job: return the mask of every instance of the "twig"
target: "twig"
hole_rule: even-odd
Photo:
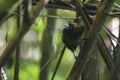
[[[114,0],[104,0],[104,2],[103,0],[101,4],[100,4],[98,9],[97,12],[96,18],[91,28],[88,33],[88,40],[86,40],[84,45],[82,47],[79,56],[78,54],[78,59],[75,63],[72,69],[72,70],[69,75],[67,79],[68,80],[78,80],[80,76],[81,75],[84,68],[87,62],[89,57],[91,54],[93,48],[98,36],[99,36],[99,34],[102,28],[103,28],[104,22],[107,16],[106,14],[106,10],[108,12],[110,12],[110,10],[113,4]],[[80,2],[80,0],[76,0],[78,1],[79,4]]]
[[[75,11],[75,7],[72,7],[64,4],[63,6],[63,4],[55,3],[47,3],[49,4],[45,7],[55,8],[60,9],[72,10]],[[92,15],[95,15],[96,13],[97,8],[98,4],[92,3],[86,3],[88,4],[84,3],[83,4],[84,8],[86,8],[87,12]],[[109,16],[113,16],[112,17],[116,16],[117,17],[118,16],[119,18],[120,14],[119,15],[120,10],[118,6],[116,7],[114,7],[112,12],[111,12]],[[74,4],[70,3],[71,4],[74,6]],[[115,4],[116,6],[116,3]],[[118,5],[118,4],[117,3],[117,5]],[[116,14],[116,12],[117,12],[117,13]]]
[[[19,75],[20,61],[20,43],[18,43],[16,50],[16,51],[15,55],[16,53],[15,58],[15,63],[14,76],[14,80],[19,80]],[[21,4],[19,7],[18,5],[17,14],[18,12],[17,19],[17,30],[19,30],[21,26],[21,18],[22,20],[21,16],[22,18],[21,13],[21,9],[22,11],[21,6],[22,8]]]
[[[56,66],[55,68],[55,72],[54,70],[51,80],[54,80],[54,78],[60,65],[62,59],[66,48],[66,46],[63,47],[63,48],[60,56]]]
[[[99,37],[97,41],[97,45],[99,50],[100,51],[103,58],[108,68],[112,70],[114,66],[112,59],[109,53],[109,51],[104,42],[100,34]],[[79,8],[78,6],[79,10],[80,13],[78,14],[82,16],[81,17],[84,23],[86,28],[89,30],[91,25],[92,25],[93,22],[86,11],[86,9],[81,5],[83,4],[78,4]],[[103,49],[103,47],[104,47],[104,48]]]
[[[18,0],[13,6],[9,12],[5,14],[5,15],[0,21],[0,26],[4,23],[6,19],[10,18],[13,14],[13,13],[16,9],[16,7],[18,7],[22,2],[22,0]]]
[[[16,47],[16,46],[20,41],[25,34],[29,29],[34,22],[35,20],[39,15],[39,14],[43,8],[47,3],[49,0],[41,0],[37,6],[37,7],[34,13],[35,15],[32,22],[30,24],[30,20],[32,19],[30,19],[28,14],[26,15],[24,15],[24,22],[23,20],[24,24],[23,26],[22,24],[22,26],[19,30],[16,35],[13,39],[8,45],[4,51],[0,58],[0,66],[4,66],[8,59],[9,59],[10,55],[12,55],[13,52]],[[26,10],[25,14],[28,13]]]
[[[120,46],[117,42],[117,45],[114,49],[114,60],[116,64],[114,70],[112,72],[111,79],[109,80],[119,80],[120,70]],[[118,38],[120,39],[120,33],[119,34]],[[120,32],[120,28],[119,28],[119,32]],[[120,27],[120,25],[118,26]]]

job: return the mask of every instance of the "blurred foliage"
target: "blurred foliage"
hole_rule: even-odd
[[[45,18],[39,17],[36,22],[35,24],[34,22],[33,28],[32,26],[33,30],[35,30],[38,36],[38,41],[40,41],[41,42],[44,29],[46,25],[45,22],[46,21]]]
[[[26,61],[24,59],[22,63],[21,61],[20,72],[20,78],[18,79],[23,80],[38,80],[39,68],[39,67],[37,63],[30,61]],[[12,76],[14,75],[14,66],[11,70],[10,76],[11,76],[10,80],[13,80]]]
[[[116,3],[120,5],[120,0],[115,0]]]
[[[52,75],[56,64],[58,59],[58,57],[60,54],[62,46],[63,48],[62,37],[62,31],[64,27],[64,24],[66,24],[68,20],[69,21],[73,21],[73,17],[77,17],[75,16],[75,12],[73,11],[59,9],[58,11],[57,9],[57,15],[58,15],[60,19],[57,19],[55,33],[54,31],[53,43],[55,55],[58,55],[58,56],[55,57],[51,63],[50,73],[49,76],[49,80],[50,80],[50,79]],[[26,59],[21,58],[22,60],[21,59],[20,74],[20,80],[38,80],[39,77],[38,76],[40,70],[39,69],[39,61],[37,61],[32,58]],[[63,59],[57,74],[55,78],[55,80],[65,80],[69,73],[75,60],[71,51],[67,49],[65,52]],[[40,47],[43,33],[44,30],[46,25],[47,25],[47,17],[40,17],[42,16],[38,17],[36,21],[32,27],[31,29],[32,29],[36,32],[37,36],[39,42],[36,44],[39,44],[35,46],[37,46],[37,48],[35,52],[31,52],[33,57],[33,54],[36,54],[36,52],[39,52],[39,57],[41,57],[40,54],[41,56],[40,49],[38,47]],[[6,24],[1,26],[6,27],[7,27],[8,31],[8,36],[11,40],[15,35],[17,30],[16,27],[16,18],[14,17],[9,18],[4,24]],[[0,14],[1,12],[5,12],[17,1],[15,0],[0,0]],[[10,79],[13,80],[12,77],[13,77],[14,69],[14,65],[10,71]],[[113,18],[112,17],[108,17],[106,21],[105,20],[105,25],[109,23]],[[105,30],[104,32],[102,29],[101,33],[103,38],[106,38]],[[120,4],[120,0],[116,0],[116,3],[119,4]],[[85,2],[89,2],[89,0],[85,0]],[[28,45],[30,46],[26,46],[29,47],[33,45]],[[61,17],[67,17],[65,18],[61,19],[63,18]],[[33,47],[30,49],[34,49]],[[24,54],[25,56],[27,55],[25,54]],[[29,48],[28,51],[29,53]],[[52,55],[54,55],[53,53]]]
[[[38,78],[39,70],[39,61],[34,60],[34,58],[30,58],[28,59],[20,58],[22,59],[20,67],[20,80],[38,80],[39,76]],[[58,72],[55,78],[57,80],[62,80],[66,79],[67,76],[70,71],[75,60],[73,56],[71,51],[67,49],[65,53],[65,54]],[[60,44],[60,47],[63,47],[62,38],[62,29],[64,28],[64,24],[67,23],[67,21],[70,20],[69,18],[68,19],[66,22],[66,18],[65,20],[63,19],[58,19],[57,24],[56,22],[56,27],[53,39],[53,45],[56,45],[57,49],[58,50],[59,50],[58,47]],[[41,42],[43,33],[44,30],[47,22],[46,21],[47,18],[45,17],[39,17],[34,24],[31,29],[32,29],[36,32],[38,39],[39,42]],[[16,18],[17,17],[13,17],[9,18],[4,24],[6,24],[1,26],[5,27],[6,26],[8,30],[8,36],[10,40],[15,36],[17,30],[16,25],[17,27]],[[61,17],[67,17],[65,16],[70,17],[75,17],[75,12],[64,10],[58,10],[58,15]],[[58,59],[58,57],[56,57],[51,63],[51,70],[49,76],[49,80],[50,80],[51,77],[53,73],[56,63]],[[10,80],[14,79],[13,78],[14,70],[14,65],[10,71]],[[55,53],[59,55],[61,53],[61,49],[59,53]],[[32,46],[33,45],[29,45],[28,47]],[[27,49],[28,51],[29,53],[29,49]],[[37,53],[33,53],[31,54],[35,54]],[[40,48],[36,49],[39,51],[38,49]],[[72,21],[73,21],[73,19],[71,20]],[[28,43],[23,43],[26,44]],[[62,46],[61,44],[62,42]],[[40,43],[39,45],[41,45]],[[61,25],[58,25],[59,24]],[[23,40],[24,42],[24,39]]]
[[[65,10],[59,9],[57,12],[57,14],[61,17],[75,17],[76,14],[75,11]]]
[[[21,63],[20,74],[20,80],[38,80],[39,76],[38,78],[39,70],[39,61],[38,61],[34,63],[34,62],[33,58],[29,59],[27,61],[23,59]],[[62,62],[55,78],[55,80],[65,80],[67,77],[70,71],[75,60],[71,51],[67,49],[65,52],[65,54],[63,58]],[[38,41],[41,42],[42,38],[42,35],[46,25],[47,25],[45,21],[46,21],[46,18],[39,17],[32,27],[31,29],[33,29],[36,33],[38,37]],[[57,23],[56,26],[56,27],[53,39],[53,45],[56,45],[58,51],[58,47],[60,44],[64,44],[62,42],[62,29],[64,28],[64,24],[68,22],[67,21],[63,23],[62,22],[62,26],[58,25],[57,24],[59,24],[60,21],[64,21],[64,19],[60,19]],[[12,23],[14,23],[10,25],[9,30],[9,37],[13,38],[11,37],[14,36],[16,32],[16,23],[15,18],[10,18],[10,21],[9,19],[8,24]],[[64,10],[58,10],[58,15],[61,17],[75,17],[75,12],[68,11]],[[54,70],[56,64],[58,59],[58,57],[56,57],[51,63],[51,67],[49,76],[49,80],[50,80]],[[101,33],[105,39],[106,36],[104,31],[101,31]],[[13,77],[14,67],[11,70],[11,78]],[[113,18],[108,18],[107,22],[105,23],[107,23]],[[60,52],[59,53],[55,53],[59,56]],[[69,19],[68,20],[73,21],[73,19]],[[60,46],[63,47],[63,45]],[[30,61],[33,60],[33,62]],[[34,54],[36,53],[31,53]],[[65,19],[66,21],[67,19]]]
[[[0,0],[0,13],[6,12],[14,5],[17,0]]]
[[[10,38],[11,39],[14,37],[17,31],[17,27],[15,26],[17,26],[16,19],[15,17],[12,17],[7,20],[9,21],[6,21],[6,24],[8,24],[7,28],[8,30],[8,35]],[[10,24],[10,25],[9,26],[9,24]]]

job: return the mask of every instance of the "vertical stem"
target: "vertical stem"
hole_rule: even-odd
[[[64,54],[66,47],[65,45],[63,48],[60,56],[56,66],[55,69],[55,70],[52,76],[51,80],[54,80],[56,74],[59,67]]]
[[[42,51],[41,49],[42,53],[42,57],[40,63],[40,67],[42,68],[50,58],[50,55],[52,51],[52,41],[55,27],[56,19],[52,18],[48,18],[47,22],[48,20],[48,22],[46,27],[43,33],[42,44]],[[40,76],[39,80],[48,80],[49,66],[50,65],[45,66],[45,68],[41,70],[43,71],[40,71]],[[51,15],[56,15],[56,10],[54,9],[50,9],[49,7],[48,12],[48,14]]]
[[[19,75],[20,61],[20,41],[17,45],[16,50],[15,61],[15,65],[14,76],[14,80],[19,80]],[[17,31],[18,31],[21,25],[21,5],[20,5],[17,10],[18,15],[17,16]]]

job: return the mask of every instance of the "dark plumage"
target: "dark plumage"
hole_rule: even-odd
[[[63,42],[67,47],[69,49],[73,52],[75,51],[77,46],[80,45],[81,37],[84,30],[84,27],[82,26],[80,26],[75,23],[73,23],[69,22],[69,23],[63,30],[63,34],[62,38]]]

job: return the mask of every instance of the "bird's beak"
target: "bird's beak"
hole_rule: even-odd
[[[63,25],[66,26],[64,27],[68,29],[69,27],[69,25],[68,24]]]

